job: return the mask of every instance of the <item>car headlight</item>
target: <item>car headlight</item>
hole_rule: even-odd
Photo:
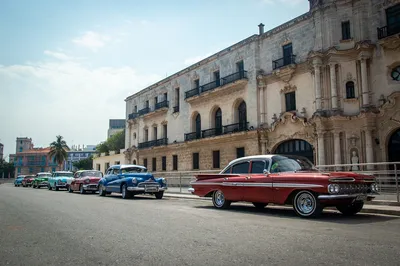
[[[57,183],[61,183],[61,182],[60,178],[57,182]]]
[[[83,181],[87,184],[90,183],[90,179],[85,179],[85,181]]]
[[[335,194],[339,193],[340,189],[340,186],[337,184],[329,184],[328,187],[328,192],[331,194]]]
[[[136,178],[134,178],[136,177],[132,178],[132,184],[136,185],[138,182]]]
[[[167,184],[167,180],[165,178],[161,178],[162,184],[166,185]]]
[[[376,184],[372,184],[371,187],[371,191],[374,192],[378,192],[378,185]]]

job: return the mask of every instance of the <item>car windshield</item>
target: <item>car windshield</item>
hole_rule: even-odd
[[[123,174],[128,173],[140,173],[147,172],[147,169],[146,168],[136,167],[129,167],[121,169],[121,173]]]
[[[38,177],[51,177],[51,174],[39,174]]]
[[[101,172],[97,171],[89,171],[85,172],[82,172],[81,177],[89,177],[87,176],[94,177],[101,177],[104,175]]]
[[[311,162],[307,159],[303,157],[297,156],[283,156],[277,155],[272,157],[272,160],[271,173],[284,172],[289,172],[310,171],[318,171]]]
[[[73,177],[73,173],[54,173],[54,177]]]

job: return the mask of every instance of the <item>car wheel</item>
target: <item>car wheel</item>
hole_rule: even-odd
[[[52,190],[52,188],[49,183],[48,188],[48,190]]]
[[[70,186],[68,186],[68,191],[69,193],[73,193],[72,187]]]
[[[263,203],[253,202],[252,204],[258,209],[263,209],[269,204]]]
[[[125,184],[124,183],[121,189],[122,197],[123,199],[127,199],[131,198],[131,192],[127,190],[127,185]]]
[[[319,216],[322,212],[323,209],[320,203],[312,192],[308,191],[299,191],[295,196],[293,202],[293,206],[295,211],[298,216],[303,217],[315,217]]]
[[[157,200],[158,199],[162,199],[163,197],[164,191],[159,192],[155,193],[154,194]]]
[[[336,208],[338,210],[344,215],[349,216],[354,215],[361,211],[364,205],[364,202],[360,201],[362,202],[353,202],[352,204],[344,205],[337,205]]]
[[[86,191],[84,189],[82,183],[80,186],[80,194],[85,194]]]
[[[14,183],[15,187],[17,187],[16,183],[15,185]]]
[[[99,186],[99,196],[106,196],[106,192],[105,188],[101,183]]]
[[[214,192],[212,198],[213,205],[217,208],[219,208],[224,209],[229,207],[231,203],[231,201],[226,200],[224,194],[221,190],[218,190]]]

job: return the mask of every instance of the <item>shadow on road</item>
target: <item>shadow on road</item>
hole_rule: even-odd
[[[359,213],[359,214],[352,216],[345,216],[336,211],[329,209],[324,209],[323,213],[320,217],[316,218],[310,218],[314,221],[319,221],[336,223],[347,224],[358,224],[373,223],[384,222],[396,219],[399,219],[399,217],[389,216],[384,216],[372,214]],[[213,206],[194,206],[194,208],[216,210],[214,211],[237,212],[261,216],[272,216],[281,218],[298,219],[304,219],[297,216],[291,207],[283,206],[277,206],[267,207],[263,209],[259,210],[252,206],[240,205],[232,205],[230,208],[225,210],[217,209]]]

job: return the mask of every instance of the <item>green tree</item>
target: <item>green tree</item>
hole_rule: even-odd
[[[93,158],[94,157],[90,156],[88,158],[80,160],[81,161],[73,162],[73,166],[79,169],[80,170],[92,170],[93,168]]]
[[[97,153],[104,153],[108,154],[111,151],[119,151],[120,149],[124,149],[125,145],[125,130],[122,131],[117,133],[113,135],[104,142],[102,142],[96,146],[96,149]]]
[[[63,162],[67,159],[67,150],[69,150],[69,148],[66,143],[62,136],[58,135],[57,137],[56,135],[56,141],[50,143],[50,151],[48,154],[51,158],[55,158],[55,159],[61,170]]]
[[[15,167],[13,163],[6,162],[5,160],[0,160],[0,178],[9,178],[7,177],[13,178],[14,176],[15,171]]]

